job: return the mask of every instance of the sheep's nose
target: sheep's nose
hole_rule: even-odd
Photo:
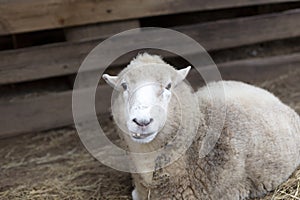
[[[143,127],[147,126],[151,123],[153,122],[153,118],[148,119],[150,120],[144,120],[146,119],[138,120],[137,118],[133,118],[135,119],[131,120],[139,126]]]

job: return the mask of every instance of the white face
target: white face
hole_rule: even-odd
[[[124,91],[123,96],[125,103],[125,115],[128,116],[126,124],[129,131],[133,140],[137,142],[143,143],[147,143],[152,141],[158,133],[163,127],[167,118],[168,107],[171,97],[171,87],[161,87],[159,83],[145,82],[137,87],[132,92],[128,89]]]
[[[124,112],[125,120],[123,123],[125,123],[129,133],[132,140],[139,143],[148,143],[155,139],[155,138],[159,132],[164,126],[167,119],[168,109],[169,103],[171,99],[172,95],[172,89],[180,82],[185,78],[190,68],[191,67],[181,70],[177,71],[179,77],[172,81],[170,77],[166,76],[165,80],[161,81],[147,81],[143,80],[135,81],[130,81],[130,77],[124,78],[125,77],[120,78],[121,80],[116,76],[103,75],[103,78],[111,85],[119,90],[122,94],[124,102],[124,107],[120,112]]]

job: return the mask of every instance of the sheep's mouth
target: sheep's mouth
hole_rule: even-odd
[[[135,139],[144,139],[156,133],[154,132],[149,133],[143,134],[145,133],[141,134],[139,133],[132,133],[132,137]]]
[[[132,140],[138,143],[144,144],[147,143],[151,142],[156,136],[158,132],[152,132],[150,133],[142,133],[144,134],[138,133],[132,133],[131,136]]]

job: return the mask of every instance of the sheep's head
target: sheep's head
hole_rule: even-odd
[[[168,116],[168,107],[172,96],[172,92],[176,87],[179,84],[185,79],[191,67],[184,68],[186,69],[177,70],[165,63],[152,63],[150,64],[141,64],[127,67],[117,76],[111,76],[106,74],[102,75],[106,82],[118,91],[122,100],[123,107],[120,111],[124,116],[122,118],[126,128],[128,133],[133,141],[141,143],[150,143],[164,126]]]

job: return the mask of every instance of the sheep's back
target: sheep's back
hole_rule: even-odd
[[[228,171],[222,172],[223,178],[226,173],[229,178],[235,176],[239,176],[246,186],[246,190],[250,190],[251,196],[259,196],[268,191],[272,190],[281,183],[288,178],[300,163],[300,122],[299,115],[289,107],[281,102],[279,99],[269,92],[260,88],[243,83],[234,81],[222,81],[208,84],[207,87],[202,88],[196,93],[199,97],[202,111],[208,113],[214,112],[221,108],[226,107],[226,116],[223,131],[218,142],[224,143],[214,148],[224,148],[229,146],[230,152],[227,152],[227,156],[231,157],[230,161],[220,166],[220,170],[226,166]],[[213,98],[213,102],[210,96],[210,92],[214,93]],[[232,166],[231,171],[227,166]],[[209,116],[206,116],[206,120],[209,120]],[[222,95],[225,94],[225,99]]]

